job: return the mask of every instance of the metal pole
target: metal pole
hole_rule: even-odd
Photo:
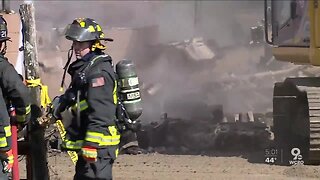
[[[16,124],[12,124],[11,126],[12,138],[12,147],[14,159],[14,161],[12,175],[12,180],[20,180],[19,174],[19,170],[18,153],[18,146],[17,139],[18,141],[17,134],[17,126]]]
[[[12,142],[12,149],[14,158],[14,162],[12,170],[12,180],[20,180],[19,174],[19,170],[18,153],[18,141],[17,143],[18,138],[17,131],[16,116],[15,108],[13,107],[11,103],[10,102],[9,110],[11,121],[11,128],[12,136],[11,134]]]

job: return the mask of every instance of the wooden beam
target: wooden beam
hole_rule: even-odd
[[[28,131],[26,139],[28,142],[30,148],[28,152],[27,159],[27,179],[34,180],[45,180],[49,179],[49,173],[47,163],[47,148],[44,136],[45,131],[44,127],[40,127],[37,122],[37,118],[41,116],[40,97],[40,86],[34,87],[29,87],[32,105],[31,110],[32,114],[30,122],[28,125]],[[36,36],[35,11],[33,3],[22,3],[19,10],[22,22],[23,28],[23,39],[24,52],[25,74],[26,80],[35,80],[40,78],[39,73],[39,68],[37,47]]]

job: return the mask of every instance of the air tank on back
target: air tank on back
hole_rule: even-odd
[[[120,60],[116,65],[116,73],[118,74],[119,82],[118,81],[119,87],[119,97],[123,104],[131,120],[135,120],[141,116],[142,112],[142,105],[140,91],[139,86],[139,82],[134,63],[130,60]]]

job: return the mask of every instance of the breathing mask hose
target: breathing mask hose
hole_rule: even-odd
[[[64,69],[64,71],[60,87],[61,92],[63,89],[63,87],[64,83],[67,70],[72,58],[73,54],[73,48],[72,45],[68,52],[68,59],[63,69]]]

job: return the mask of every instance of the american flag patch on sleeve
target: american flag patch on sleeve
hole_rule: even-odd
[[[99,78],[95,78],[91,80],[91,86],[94,87],[99,87],[104,85],[105,83],[104,77],[97,77]]]

